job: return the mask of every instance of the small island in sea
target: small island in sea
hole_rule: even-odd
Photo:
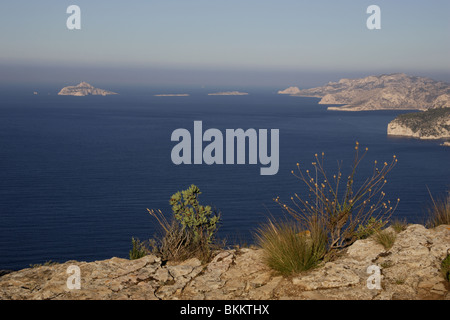
[[[224,92],[210,93],[207,95],[214,96],[218,95],[223,96],[238,96],[247,95],[249,94],[245,92],[233,91],[227,91],[229,92]]]
[[[75,86],[67,86],[61,89],[58,95],[84,96],[91,95],[103,95],[101,96],[112,95],[117,94],[117,93],[97,88],[94,87],[88,83],[84,82],[82,82]]]
[[[337,82],[330,82],[326,85],[321,87],[300,90],[298,87],[291,87],[287,89],[278,91],[278,94],[288,94],[292,96],[321,98],[319,104],[332,105],[341,105],[339,106],[330,106],[327,110],[350,111],[393,110],[425,110],[440,107],[450,107],[450,86],[447,82],[437,81],[424,77],[410,76],[400,73],[386,75],[370,76],[359,79],[342,79]]]
[[[185,96],[189,96],[189,94],[156,94],[153,96],[162,97],[172,97],[177,96],[175,97]]]

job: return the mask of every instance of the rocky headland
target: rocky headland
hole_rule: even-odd
[[[341,105],[339,106],[330,106],[328,110],[351,111],[386,110],[426,110],[431,108],[446,107],[450,107],[450,85],[445,82],[437,81],[424,77],[409,76],[402,73],[376,76],[371,76],[359,79],[342,79],[337,82],[331,82],[324,86],[315,88],[301,90],[296,87],[292,87],[278,92],[280,94],[288,94],[293,96],[312,97],[321,98],[319,104],[332,105]]]
[[[97,88],[94,87],[88,83],[84,82],[82,82],[75,86],[67,86],[61,89],[58,95],[84,96],[91,95],[103,95],[101,96],[112,95],[117,94],[117,93]]]
[[[427,229],[421,225],[410,225],[398,235],[393,247],[387,250],[371,238],[357,241],[341,253],[335,260],[323,263],[318,267],[305,273],[287,277],[280,276],[266,266],[263,251],[257,248],[243,248],[218,251],[209,264],[203,264],[196,258],[179,263],[165,262],[152,254],[136,260],[114,258],[107,260],[91,262],[70,261],[61,264],[24,269],[0,276],[0,298],[5,300],[18,299],[80,300],[91,299],[126,300],[130,299],[169,300],[173,299],[194,300],[233,300],[237,299],[268,300],[329,300],[384,300],[429,299],[450,300],[449,285],[440,271],[441,263],[450,250],[450,226],[442,225],[433,229]],[[70,265],[78,266],[81,271],[81,289],[68,289],[67,282],[69,275],[67,271]],[[370,274],[367,267],[376,265],[381,271],[381,287],[372,289],[367,285]]]
[[[389,123],[387,130],[388,135],[397,136],[405,136],[428,140],[437,139],[450,139],[450,108],[434,108],[423,112],[411,113],[401,115]]]

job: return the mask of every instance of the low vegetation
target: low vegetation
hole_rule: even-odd
[[[427,227],[432,228],[436,227],[440,225],[450,225],[450,191],[448,191],[446,196],[436,199],[436,200],[430,195],[432,202],[432,204],[428,210],[428,220],[426,224]]]
[[[389,200],[385,200],[386,195],[383,188],[387,182],[387,176],[397,163],[397,159],[395,155],[390,163],[385,162],[380,168],[375,160],[372,175],[365,180],[357,179],[357,172],[360,164],[367,152],[367,148],[361,153],[358,141],[355,146],[354,160],[349,173],[344,175],[339,164],[337,171],[333,176],[329,176],[324,164],[324,152],[321,157],[316,154],[312,163],[312,170],[302,170],[300,164],[297,164],[297,171],[291,173],[306,185],[309,192],[308,196],[295,194],[291,199],[291,204],[282,203],[279,198],[275,199],[287,213],[296,219],[302,229],[311,231],[312,237],[315,230],[325,234],[327,241],[324,256],[331,254],[336,250],[347,247],[359,238],[369,235],[382,227],[387,222],[397,206],[399,199],[393,203]]]
[[[326,240],[325,234],[320,234],[320,237],[316,232],[316,238],[311,238],[311,233],[302,231],[298,224],[287,222],[288,221],[274,224],[271,220],[265,225],[257,230],[256,238],[259,245],[265,252],[265,261],[268,266],[284,275],[305,271],[315,267],[318,265],[325,252]]]
[[[132,238],[132,248],[130,252],[130,259],[137,259],[151,253],[161,256],[163,260],[180,261],[195,257],[205,262],[209,260],[211,255],[212,249],[217,246],[216,235],[220,219],[220,215],[209,206],[204,206],[199,204],[198,198],[201,193],[199,187],[192,185],[186,190],[177,192],[171,197],[169,202],[172,207],[172,215],[169,219],[159,210],[153,210],[147,209],[150,215],[155,218],[160,227],[160,235],[144,243]]]
[[[388,250],[394,245],[396,238],[396,233],[388,230],[382,230],[380,231],[375,233],[374,238],[376,242],[380,244],[387,250]]]
[[[41,264],[29,264],[30,268],[36,268],[44,266],[52,266],[60,264],[58,263],[60,262],[57,262],[50,260],[48,261],[47,261]]]
[[[444,119],[448,119],[450,116],[450,108],[435,108],[422,112],[418,112],[410,113],[399,115],[396,119],[398,122],[410,128],[414,132],[421,131],[423,136],[440,134],[436,128],[437,124],[440,123],[439,126],[448,131],[450,131],[450,126],[445,123]]]
[[[361,153],[358,141],[355,146],[354,160],[349,174],[344,176],[340,165],[337,171],[332,177],[328,174],[324,164],[324,152],[320,157],[316,154],[312,163],[312,170],[302,170],[300,164],[297,164],[297,171],[291,173],[307,186],[308,196],[295,194],[291,199],[291,204],[282,203],[278,196],[275,200],[287,214],[294,218],[294,222],[278,224],[270,222],[258,231],[257,237],[259,245],[264,249],[268,265],[285,274],[294,273],[307,270],[315,266],[322,260],[331,259],[339,249],[347,247],[357,240],[379,232],[385,226],[398,203],[399,199],[393,205],[389,200],[385,201],[385,194],[382,190],[387,181],[386,175],[396,166],[397,160],[395,155],[390,164],[385,162],[380,168],[375,160],[372,176],[362,181],[356,178],[358,168],[368,149]]]
[[[406,220],[406,219],[395,219],[391,221],[390,225],[396,233],[399,233],[407,229],[408,224]]]
[[[297,171],[291,173],[307,186],[307,195],[294,194],[289,204],[281,202],[279,198],[274,199],[288,215],[288,219],[282,221],[270,220],[256,230],[255,236],[258,246],[263,249],[267,265],[281,274],[288,275],[303,272],[316,267],[323,261],[329,261],[342,249],[348,247],[357,240],[371,237],[388,251],[394,244],[398,233],[407,229],[407,220],[390,219],[400,200],[392,202],[386,198],[383,188],[387,182],[387,176],[398,162],[395,155],[390,163],[385,162],[380,167],[376,160],[373,166],[372,175],[364,179],[357,178],[358,168],[368,149],[361,153],[359,143],[356,142],[354,160],[349,173],[344,175],[339,164],[336,174],[331,177],[325,168],[323,152],[320,158],[316,153],[312,164],[312,170],[304,169],[297,163]],[[159,210],[147,210],[160,226],[161,235],[144,242],[132,237],[132,248],[129,253],[130,259],[138,259],[150,253],[158,255],[164,260],[179,261],[194,257],[206,262],[210,260],[212,251],[224,247],[218,245],[216,236],[221,216],[209,206],[200,205],[198,198],[201,193],[198,187],[192,185],[187,190],[176,192],[170,199],[172,214],[169,219]],[[433,205],[429,211],[428,226],[433,227],[443,224],[450,224],[450,191],[446,197],[435,201],[432,197]],[[448,281],[450,276],[450,254],[442,263],[441,270]]]
[[[450,282],[450,254],[447,254],[447,257],[442,261],[441,266],[441,272],[445,279],[449,282]]]
[[[381,219],[378,220],[373,217],[372,217],[364,224],[360,224],[357,229],[355,233],[355,237],[358,239],[365,239],[381,231],[383,227],[387,224],[387,221],[384,221]]]

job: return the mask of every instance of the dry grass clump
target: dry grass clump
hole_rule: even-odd
[[[311,234],[311,232],[302,230],[298,224],[290,222],[273,223],[271,220],[266,225],[262,226],[257,232],[256,238],[259,245],[265,251],[265,259],[268,266],[284,275],[287,275],[308,270],[318,265],[325,251],[326,239],[324,235],[320,236]]]
[[[393,220],[392,220],[390,225],[396,233],[399,233],[407,229],[408,224],[406,220],[407,219],[395,219]]]
[[[380,244],[387,250],[389,250],[394,245],[396,238],[396,233],[388,230],[383,230],[376,233],[375,232],[374,238],[376,242]]]
[[[440,225],[450,225],[450,191],[448,191],[446,196],[436,199],[436,200],[430,195],[432,202],[432,206],[428,210],[428,220],[426,224],[428,228],[434,228]]]

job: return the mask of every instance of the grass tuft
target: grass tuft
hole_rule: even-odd
[[[396,233],[387,230],[383,230],[376,233],[375,232],[374,238],[376,242],[380,244],[387,250],[389,250],[394,245],[396,238]]]
[[[286,222],[277,223],[269,222],[257,230],[256,240],[259,245],[265,252],[265,259],[268,266],[284,275],[288,275],[298,273],[312,269],[318,265],[325,249],[326,243],[325,237],[321,237],[312,234],[299,228],[298,224]]]
[[[440,225],[450,225],[450,191],[448,191],[446,196],[436,200],[430,195],[433,204],[428,210],[428,220],[426,224],[427,228],[434,228]]]

